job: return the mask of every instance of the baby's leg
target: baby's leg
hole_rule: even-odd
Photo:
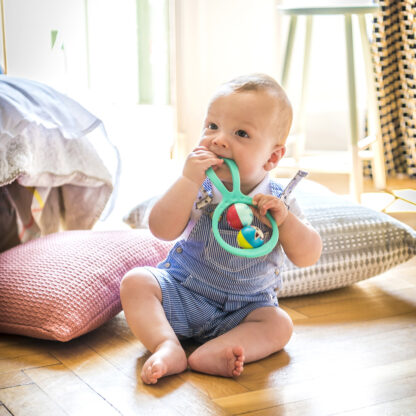
[[[255,361],[266,357],[271,354],[282,349],[288,342],[292,334],[293,326],[291,319],[286,312],[279,308],[273,307],[262,307],[251,312],[247,316],[239,325],[222,335],[209,341],[198,348],[188,359],[188,364],[193,370],[204,373],[229,377],[240,375],[243,370],[244,361],[249,362]]]
[[[128,324],[134,334],[152,354],[142,367],[142,380],[148,384],[154,384],[163,376],[183,372],[187,367],[187,361],[185,353],[166,317],[161,303],[162,299],[161,289],[155,277],[147,269],[137,268],[127,273],[123,278],[120,291],[122,304]]]

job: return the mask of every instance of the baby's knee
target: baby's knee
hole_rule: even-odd
[[[274,308],[276,309],[272,309],[273,312],[269,317],[267,325],[268,325],[268,331],[267,335],[268,341],[274,352],[279,351],[284,348],[289,341],[292,335],[293,331],[293,324],[291,319],[289,315],[283,310],[279,308]]]
[[[144,269],[139,268],[135,268],[126,273],[122,279],[120,285],[120,294],[121,298],[129,297],[138,293],[145,293],[150,290],[153,290],[156,282],[154,277],[148,272]]]
[[[293,324],[292,320],[288,314],[283,310],[279,308],[278,328],[279,340],[279,344],[281,344],[281,348],[283,348],[289,341],[293,333]]]

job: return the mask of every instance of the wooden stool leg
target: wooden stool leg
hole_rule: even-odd
[[[368,103],[369,129],[370,133],[375,135],[375,139],[370,145],[372,156],[372,171],[374,184],[377,189],[384,189],[386,186],[386,177],[383,150],[382,142],[380,121],[376,93],[376,89],[374,73],[374,67],[372,62],[369,39],[368,39],[366,23],[364,15],[358,15],[363,53],[367,79],[368,97]]]
[[[349,106],[350,126],[350,142],[352,158],[352,165],[350,179],[350,191],[356,201],[360,201],[361,196],[363,189],[363,179],[361,161],[359,157],[358,140],[359,136],[358,125],[358,118],[356,100],[355,70],[354,59],[353,37],[352,30],[352,22],[351,15],[345,15],[345,27],[346,45],[347,61],[348,83]]]

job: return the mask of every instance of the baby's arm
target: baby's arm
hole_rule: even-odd
[[[184,166],[182,174],[152,208],[149,218],[149,227],[152,233],[157,237],[164,240],[173,240],[180,236],[187,224],[189,220],[193,205],[197,197],[200,188],[206,176],[205,172],[209,167],[221,164],[224,161],[218,157],[203,146],[197,146],[188,156]]]
[[[279,240],[288,258],[296,265],[300,267],[304,267],[314,264],[320,258],[322,247],[322,242],[318,233],[311,227],[301,221],[297,216],[290,212],[282,200],[274,196],[270,195],[256,194],[253,199],[253,202],[257,207],[261,222],[262,221],[271,225],[265,216],[267,211],[274,217],[279,229]]]

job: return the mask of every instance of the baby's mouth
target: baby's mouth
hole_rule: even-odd
[[[231,173],[228,167],[224,161],[224,163],[218,166],[216,166],[214,170],[217,176],[228,190],[231,190],[233,187],[233,185]]]
[[[218,153],[215,151],[213,151],[210,149],[215,155],[216,156],[221,159],[225,159],[226,158],[231,159],[233,158],[229,155],[225,155]]]

